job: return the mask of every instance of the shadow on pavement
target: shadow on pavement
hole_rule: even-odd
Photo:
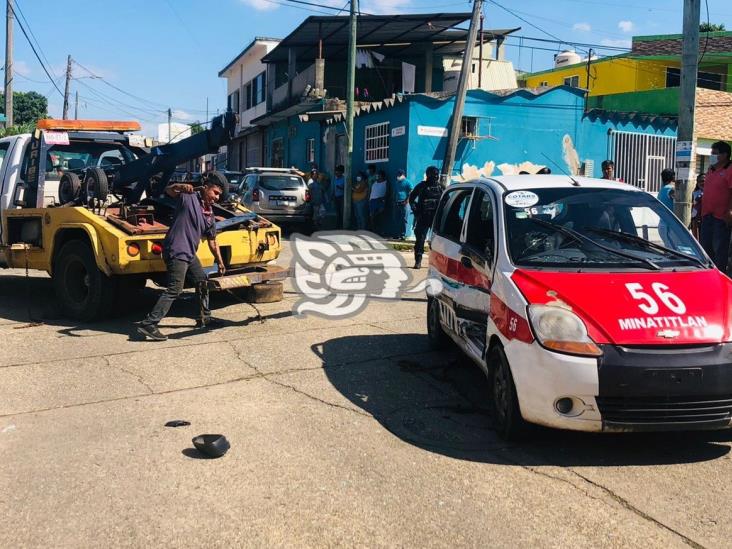
[[[325,374],[334,387],[357,407],[369,413],[387,429],[402,440],[426,450],[459,459],[527,466],[549,465],[562,466],[617,466],[691,463],[717,459],[730,452],[731,431],[685,433],[623,434],[596,434],[561,431],[537,427],[532,429],[526,440],[519,443],[504,443],[493,430],[487,399],[489,392],[485,376],[478,367],[458,353],[436,353],[428,351],[426,336],[418,334],[394,334],[335,338],[312,347],[313,352],[323,358]],[[382,357],[398,355],[410,358],[382,360],[376,352],[373,360],[368,360],[370,349],[383,349]],[[353,356],[360,353],[367,358],[364,362],[353,362]]]
[[[70,337],[92,337],[105,333],[129,335],[131,340],[143,339],[135,333],[134,322],[142,320],[154,305],[162,290],[149,286],[142,290],[133,294],[133,299],[110,311],[107,318],[87,323],[81,323],[63,316],[50,278],[3,275],[0,284],[0,323],[6,321],[19,323],[18,329],[24,328],[26,324],[39,321],[48,326],[59,327],[58,334]],[[169,317],[182,317],[180,321],[164,321],[161,325],[166,331],[172,328],[191,328],[185,331],[169,334],[170,339],[181,339],[201,332],[193,327],[198,312],[194,294],[188,290],[172,306]],[[226,293],[213,293],[210,304],[214,316],[217,309],[240,303],[249,316],[241,321],[225,321],[223,326],[245,326],[259,321],[259,317],[255,309],[249,305],[237,301]],[[261,316],[262,320],[267,320],[285,317],[294,314],[291,310]],[[185,324],[183,318],[187,318],[191,321]],[[89,329],[97,333],[88,335]]]

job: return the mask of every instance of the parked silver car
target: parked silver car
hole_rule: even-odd
[[[252,211],[276,223],[309,223],[312,217],[310,201],[310,192],[307,187],[306,183],[295,169],[263,168],[247,168],[244,177],[236,191],[243,205]]]

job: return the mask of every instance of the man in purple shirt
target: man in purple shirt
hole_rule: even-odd
[[[196,253],[202,237],[206,237],[211,252],[215,259],[221,275],[226,271],[216,240],[215,221],[212,206],[221,196],[223,189],[217,179],[204,179],[204,187],[197,191],[190,184],[182,183],[172,184],[167,187],[165,192],[171,197],[177,199],[177,206],[173,223],[164,239],[163,248],[163,256],[166,263],[169,278],[167,287],[148,316],[137,327],[137,333],[156,341],[163,341],[168,338],[158,330],[157,325],[165,317],[173,303],[182,291],[186,277],[195,285],[200,313],[196,326],[202,328],[210,326],[217,319],[212,319],[209,306],[207,279]]]

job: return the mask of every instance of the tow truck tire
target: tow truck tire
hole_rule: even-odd
[[[106,174],[103,169],[96,167],[88,168],[85,176],[84,185],[86,192],[87,199],[95,198],[103,202],[107,199],[109,190],[108,185],[108,180]]]
[[[59,185],[59,200],[62,205],[76,201],[80,195],[81,187],[81,180],[78,175],[72,172],[66,172],[61,178]]]
[[[244,288],[243,297],[244,301],[251,303],[272,303],[281,301],[283,298],[283,283],[274,281],[276,282],[272,282],[260,283]]]
[[[207,174],[207,181],[211,182],[215,182],[220,185],[223,190],[220,198],[220,202],[224,203],[229,201],[230,198],[229,193],[229,182],[225,175],[218,171],[212,171]]]
[[[427,306],[427,328],[429,344],[433,350],[444,350],[449,347],[451,340],[443,328],[440,321],[440,309],[438,300],[433,297],[428,297]]]
[[[524,436],[527,429],[527,424],[522,418],[515,386],[508,361],[503,350],[500,346],[496,346],[489,353],[488,362],[490,373],[489,383],[491,392],[490,404],[496,431],[504,440],[519,440]]]
[[[63,313],[70,318],[84,322],[96,319],[110,311],[114,297],[116,285],[114,279],[108,277],[98,269],[92,250],[88,244],[80,240],[71,240],[63,245],[56,256],[52,278],[56,294],[60,302]]]

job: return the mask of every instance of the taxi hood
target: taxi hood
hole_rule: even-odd
[[[585,322],[590,336],[597,343],[624,345],[675,345],[704,344],[725,342],[732,340],[729,320],[732,281],[716,269],[681,272],[635,272],[619,273],[565,272],[518,269],[511,277],[529,304],[557,304],[569,308]]]

